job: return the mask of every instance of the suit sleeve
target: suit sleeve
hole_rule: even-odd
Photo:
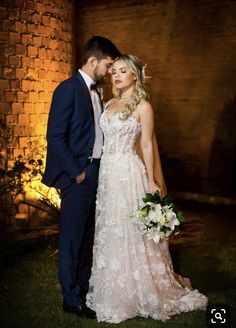
[[[73,152],[70,148],[68,143],[67,136],[68,131],[72,114],[74,109],[74,90],[72,86],[68,83],[59,85],[54,92],[48,120],[47,137],[48,147],[54,154],[58,160],[62,168],[69,176],[72,180],[74,178],[83,172],[83,169],[79,162],[78,158],[76,158]]]

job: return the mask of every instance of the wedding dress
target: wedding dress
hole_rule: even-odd
[[[174,273],[167,240],[157,244],[147,239],[138,231],[136,226],[128,215],[135,212],[141,204],[142,197],[147,193],[149,188],[147,175],[144,164],[135,150],[135,142],[141,132],[141,126],[135,117],[131,116],[125,120],[120,119],[118,113],[109,118],[107,108],[101,116],[100,122],[105,139],[103,154],[101,161],[96,206],[96,222],[92,272],[90,280],[90,288],[87,298],[87,305],[96,311],[98,321],[117,323],[136,316],[149,317],[165,321],[175,314],[199,309],[204,310],[207,305],[207,298],[196,290],[192,290],[189,280],[181,277]]]

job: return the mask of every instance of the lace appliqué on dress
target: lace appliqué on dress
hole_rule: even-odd
[[[204,310],[207,305],[207,298],[196,290],[192,290],[188,279],[180,277],[174,273],[169,251],[168,242],[164,241],[157,244],[141,235],[135,226],[129,218],[129,214],[137,210],[141,200],[148,190],[148,181],[146,171],[142,161],[134,150],[135,141],[141,130],[140,124],[135,117],[130,117],[126,120],[120,120],[118,113],[108,120],[106,110],[101,116],[100,123],[104,133],[105,140],[100,168],[96,205],[96,222],[92,274],[90,281],[90,290],[87,297],[87,304],[96,311],[98,321],[117,323],[136,316],[150,317],[165,321],[175,314],[200,309]]]

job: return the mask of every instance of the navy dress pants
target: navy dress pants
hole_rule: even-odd
[[[66,188],[61,190],[61,213],[59,239],[59,276],[64,300],[68,305],[73,306],[81,304],[85,299],[89,285],[89,279],[91,274],[92,256],[93,241],[94,237],[95,217],[95,205],[97,185],[99,166],[99,161],[95,161],[87,164],[85,168],[86,178],[82,183],[78,184],[75,182]]]

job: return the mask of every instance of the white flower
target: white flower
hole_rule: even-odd
[[[151,209],[148,215],[149,221],[157,222],[157,217],[156,213],[154,209]]]
[[[155,243],[158,243],[160,239],[161,235],[160,236],[160,232],[158,228],[152,228],[154,229],[150,229],[147,233],[147,235],[146,233],[148,239],[153,239]]]
[[[173,220],[165,224],[165,226],[170,228],[172,232],[175,228],[175,226],[178,226],[180,224],[178,220],[176,219]]]
[[[180,221],[177,219],[176,208],[174,211],[174,205],[168,197],[164,198],[160,198],[159,193],[155,193],[151,194],[149,192],[143,200],[142,207],[134,213],[129,216],[135,223],[139,231],[149,239],[157,243],[162,239],[167,238],[171,235],[176,234],[176,226],[180,225]],[[179,212],[182,218],[181,224],[184,218],[183,213]],[[166,205],[161,205],[164,203]],[[146,201],[151,200],[153,201]]]
[[[160,216],[158,221],[162,224],[160,225],[165,225],[166,221],[167,221],[165,216],[163,215],[161,216]]]
[[[154,207],[158,217],[159,216],[162,214],[162,208],[160,204],[155,204]]]

